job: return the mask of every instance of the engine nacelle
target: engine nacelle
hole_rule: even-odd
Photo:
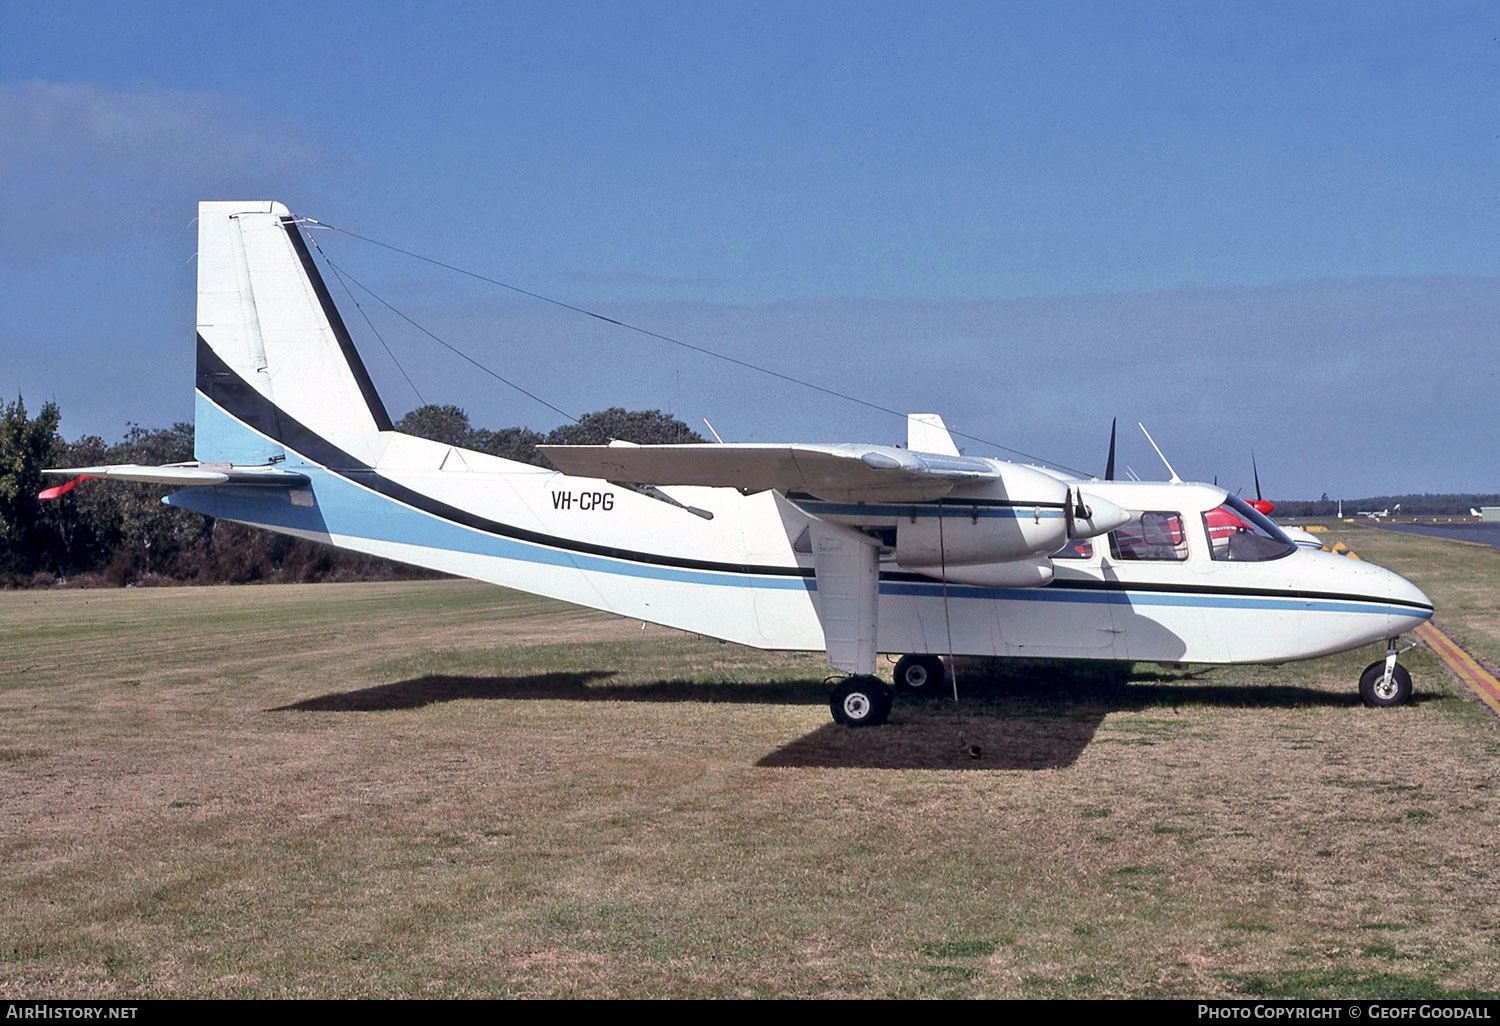
[[[913,566],[910,570],[953,583],[1005,588],[1019,588],[1042,587],[1051,583],[1054,573],[1052,561],[1048,558],[1043,557],[1004,563],[941,568],[936,566],[927,567]]]
[[[896,524],[896,560],[904,567],[951,567],[1010,562],[1051,555],[1067,541],[1069,529],[1069,487],[1053,477],[1019,465],[1002,465],[1001,478],[950,496],[935,504],[914,505]]]

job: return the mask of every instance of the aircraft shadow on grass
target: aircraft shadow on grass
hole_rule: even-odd
[[[712,683],[666,680],[636,685],[606,683],[619,672],[611,669],[574,672],[559,672],[515,677],[493,676],[430,675],[352,691],[332,693],[280,707],[270,711],[378,711],[408,709],[457,700],[514,700],[668,702],[730,702],[742,704],[826,704],[826,692],[820,680],[799,680],[771,683]]]
[[[1081,678],[1060,674],[991,679],[960,678],[960,702],[956,708],[948,694],[931,698],[898,695],[891,721],[877,728],[853,730],[830,723],[768,754],[756,762],[761,767],[986,770],[1038,770],[1072,766],[1108,714],[1166,708],[1279,709],[1356,706],[1358,696],[1287,685],[1224,685],[1194,682],[1205,673],[1143,672],[1088,675]],[[751,705],[826,705],[829,689],[818,679],[755,683],[666,680],[634,685],[608,683],[617,670],[593,670],[510,677],[431,675],[345,692],[334,692],[270,710],[313,712],[374,712],[409,709],[458,700],[720,703]]]
[[[770,767],[983,770],[1035,770],[1067,768],[1079,758],[1108,714],[1168,708],[1281,709],[1358,706],[1359,697],[1295,686],[1239,686],[1191,683],[1198,674],[1147,673],[1100,680],[1042,679],[960,682],[960,703],[956,708],[950,698],[899,699],[889,722],[879,729],[855,732],[830,723],[760,759],[757,765]],[[1131,738],[1127,743],[1148,745],[1167,738]]]

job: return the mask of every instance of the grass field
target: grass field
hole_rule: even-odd
[[[830,724],[821,657],[763,654],[464,582],[0,593],[0,996],[1024,996],[1500,996],[1499,725],[1422,649],[1408,654],[1420,702],[1381,712],[1358,705],[1353,680],[1378,649],[1295,666],[1140,673],[1128,683],[1032,676],[966,687],[963,706],[900,699],[889,726],[851,731]],[[1365,557],[1406,572],[1438,601],[1440,625],[1493,665],[1500,660],[1499,552],[1341,524],[1334,530]]]

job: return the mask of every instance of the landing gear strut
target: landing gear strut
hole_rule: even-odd
[[[891,689],[878,678],[871,676],[853,676],[845,680],[836,687],[830,698],[830,707],[834,720],[843,725],[854,727],[879,725],[887,720],[891,711],[893,700]]]
[[[936,694],[940,689],[945,676],[944,662],[939,656],[930,654],[916,655],[908,655],[902,657],[896,664],[893,676],[897,688],[924,695]]]
[[[1398,648],[1398,639],[1389,639],[1385,658],[1372,663],[1362,672],[1359,682],[1360,695],[1365,705],[1372,707],[1391,707],[1408,703],[1412,693],[1412,682],[1409,672],[1397,662],[1397,656],[1411,647]]]

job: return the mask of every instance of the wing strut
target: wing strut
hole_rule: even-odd
[[[652,485],[639,485],[626,482],[611,481],[610,483],[691,513],[706,520],[714,520],[714,514],[710,511],[683,503],[673,498]]]
[[[879,552],[878,542],[858,532],[815,519],[809,527],[817,592],[817,610],[824,632],[827,661],[833,668],[857,675],[872,676],[876,669],[876,648],[878,620]]]

